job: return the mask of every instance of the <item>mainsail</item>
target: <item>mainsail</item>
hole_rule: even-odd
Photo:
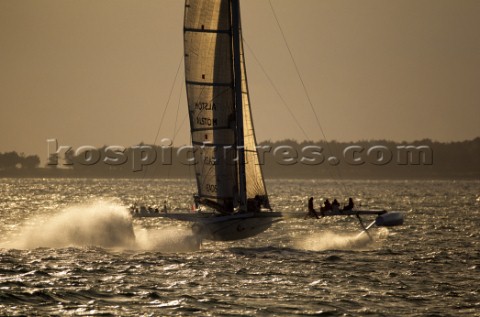
[[[186,0],[184,28],[186,82],[192,141],[195,151],[196,161],[195,168],[199,201],[223,213],[232,213],[236,205],[245,211],[249,199],[259,199],[265,207],[269,207],[262,171],[259,165],[249,99],[238,7],[238,0]],[[235,67],[240,64],[241,74],[235,75]],[[244,142],[244,150],[237,147]],[[243,97],[237,99],[239,90]]]

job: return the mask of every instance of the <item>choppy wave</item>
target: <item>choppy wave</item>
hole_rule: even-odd
[[[167,192],[174,193],[169,202],[171,209],[188,210],[195,184],[183,180],[151,181],[117,180],[7,179],[0,183],[0,287],[0,315],[46,316],[50,315],[125,316],[153,315],[168,316],[216,315],[337,316],[477,316],[480,309],[480,222],[479,181],[418,181],[349,181],[349,188],[355,188],[354,197],[365,206],[407,211],[408,217],[403,227],[372,231],[373,244],[365,235],[357,237],[360,227],[355,217],[322,219],[290,219],[274,224],[268,231],[251,239],[234,242],[216,243],[204,241],[199,249],[200,242],[186,225],[159,219],[131,219],[124,207],[137,199],[139,192],[148,196],[153,204],[162,204]],[[337,183],[332,181],[277,180],[268,184],[276,212],[302,211],[306,209],[305,192],[320,193],[325,197],[346,197]],[[122,197],[122,201],[103,199],[86,204],[80,202],[113,195]]]

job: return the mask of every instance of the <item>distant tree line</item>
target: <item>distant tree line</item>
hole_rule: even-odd
[[[13,152],[0,153],[0,170],[19,169],[33,169],[37,168],[40,164],[40,160],[37,155],[33,155],[25,156],[23,153],[19,154],[13,151]]]
[[[305,142],[299,143],[292,140],[286,140],[274,142],[262,142],[261,145],[267,145],[275,148],[286,144],[300,150],[308,146],[315,145],[324,149],[325,163],[311,166],[299,164],[288,166],[281,166],[267,162],[264,169],[267,175],[275,177],[298,178],[333,177],[370,179],[383,178],[395,178],[399,179],[408,178],[459,178],[480,179],[480,137],[475,139],[457,142],[438,142],[427,139],[411,142],[396,142],[385,140],[367,140],[356,142]],[[344,151],[353,145],[365,149],[360,153],[355,153],[355,157],[364,158],[365,164],[350,164],[345,160]],[[392,156],[388,162],[376,164],[375,154],[383,154],[379,149],[388,149]],[[339,165],[331,165],[327,159],[332,156],[341,158]],[[369,156],[367,152],[371,149],[375,150]],[[423,148],[430,149],[422,152]],[[411,147],[415,150],[410,151]]]
[[[298,142],[293,140],[269,141],[260,143],[263,170],[266,178],[327,178],[366,179],[480,179],[480,137],[472,140],[446,143],[438,142],[427,139],[413,142],[394,142],[386,140],[374,140],[354,142]],[[85,177],[108,178],[195,178],[195,167],[187,164],[193,153],[187,149],[180,150],[179,156],[179,148],[151,147],[156,156],[152,162],[148,157],[152,154],[147,150],[142,152],[137,149],[146,145],[140,144],[139,146],[128,148],[120,154],[106,146],[96,149],[92,152],[78,153],[71,151],[66,156],[68,165],[64,165],[65,160],[59,157],[57,166],[53,165],[46,168],[37,168],[40,161],[37,156],[29,156],[19,155],[14,152],[0,154],[0,177],[13,177],[17,176],[32,177]],[[302,157],[320,159],[302,162]],[[332,156],[338,158],[338,162],[331,161]],[[286,147],[290,150],[294,154],[283,151]]]

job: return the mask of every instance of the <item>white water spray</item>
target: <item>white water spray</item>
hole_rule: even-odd
[[[367,249],[369,246],[388,233],[381,229],[378,233],[374,234],[370,233],[373,239],[371,241],[367,234],[359,235],[355,233],[348,234],[344,233],[336,233],[331,231],[327,231],[306,237],[302,237],[295,242],[295,247],[300,249],[312,251],[339,250],[356,250]]]
[[[10,242],[1,244],[0,248],[30,249],[41,247],[53,248],[76,247],[94,246],[106,248],[138,250],[147,250],[165,252],[183,252],[199,250],[201,239],[193,235],[190,230],[150,230],[134,229],[132,218],[126,207],[113,201],[98,200],[88,204],[71,206],[54,215],[39,217],[33,221],[34,225],[26,226],[18,233],[9,237]]]

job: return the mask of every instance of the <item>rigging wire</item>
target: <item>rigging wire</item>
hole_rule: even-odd
[[[170,90],[169,96],[163,112],[154,142],[154,146],[155,145],[158,139],[163,122],[170,103],[177,80],[181,67],[183,63],[183,57],[184,59],[183,53],[179,62],[174,80],[174,81]]]
[[[184,115],[184,116],[179,126],[178,125],[178,129],[175,131],[174,136],[173,138],[175,139],[178,134],[179,134],[181,130],[182,132],[183,125],[185,124],[186,120],[189,115],[188,112]]]
[[[177,130],[178,118],[180,110],[180,106],[182,97],[182,94],[184,89],[184,85],[181,85],[180,93],[179,96],[177,106],[177,111],[176,115],[175,120],[173,131],[172,142],[174,142],[177,134]],[[183,120],[182,123],[184,122]]]
[[[253,51],[244,38],[244,43],[250,53],[261,69],[265,76],[268,80],[278,96],[282,102],[282,103],[289,113],[294,120],[299,129],[301,130],[304,136],[307,140],[310,140],[310,138],[304,129],[301,125],[291,109],[287,103],[274,83],[272,79],[268,74],[263,66]]]
[[[314,106],[307,88],[306,87],[305,83],[302,77],[298,66],[292,52],[285,35],[283,29],[280,24],[278,17],[271,1],[272,0],[268,0],[274,17],[281,34],[284,42],[294,66],[297,74],[301,83],[309,104],[314,115],[318,126],[319,126],[321,132],[325,140],[327,140],[325,133],[321,125],[318,115],[315,110]]]
[[[175,117],[175,121],[173,129],[172,144],[170,145],[173,150],[173,144],[174,144],[177,133],[176,132],[177,130],[178,118],[180,110],[182,95],[184,89],[184,85],[183,84],[179,85],[181,86],[179,95],[178,99],[176,116]],[[171,174],[172,166],[173,162],[168,166],[167,175],[167,179],[169,179]],[[166,195],[166,196],[168,200],[170,190],[170,186],[167,186]]]
[[[308,101],[308,102],[316,120],[317,125],[326,143],[329,152],[333,155],[333,151],[332,151],[325,133],[320,122],[320,120],[314,106],[308,90],[302,76],[297,63],[294,56],[282,27],[271,0],[268,0],[269,4],[278,27],[283,39],[285,45],[288,51],[296,72]],[[339,168],[337,165],[335,169],[338,175],[341,181],[343,179]],[[343,187],[344,191],[347,192],[347,188],[344,182],[340,182]]]
[[[167,101],[164,108],[157,131],[153,144],[155,146],[158,140],[163,123],[165,119],[166,114],[169,107],[170,103],[175,87],[177,83],[178,76],[180,72],[181,67],[183,63],[183,54],[182,54],[179,62],[178,65],[174,79],[171,87],[170,90]],[[143,173],[143,183],[145,183],[146,179],[147,171],[148,173],[149,166],[146,166]],[[154,167],[154,171],[155,171],[157,167],[155,164]],[[167,193],[168,191],[168,185],[167,187]]]

